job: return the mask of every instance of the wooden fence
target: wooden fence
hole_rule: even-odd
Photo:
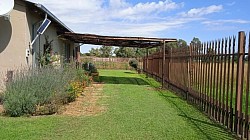
[[[229,130],[242,138],[249,139],[249,91],[250,69],[250,60],[249,56],[250,52],[250,35],[246,36],[244,32],[239,32],[238,38],[235,36],[201,44],[190,43],[190,46],[185,48],[167,48],[165,52],[161,51],[152,55],[148,55],[143,58],[143,69],[145,73],[152,76],[158,80],[162,81],[163,86],[169,88],[180,91],[185,98],[191,103],[196,105],[210,117],[226,127]],[[163,56],[165,53],[165,59]]]
[[[82,57],[81,60],[83,62],[87,61],[88,62],[92,62],[97,68],[98,69],[118,69],[129,70],[133,70],[133,68],[129,66],[129,61],[132,59],[136,59],[134,58],[115,58],[117,57],[107,58],[91,57]],[[142,58],[135,58],[137,59],[139,68],[142,69],[142,62],[143,64]]]

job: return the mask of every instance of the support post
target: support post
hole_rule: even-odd
[[[237,115],[235,121],[235,131],[237,134],[237,131],[241,130],[240,125],[240,119],[243,119],[241,118],[240,118],[242,111],[242,104],[243,88],[244,70],[244,61],[245,43],[245,32],[241,32],[243,31],[239,32],[238,45],[238,53],[237,70],[236,88],[236,102],[235,115]]]
[[[162,88],[164,88],[165,76],[164,72],[165,68],[165,40],[163,40],[163,44],[162,51],[163,49],[162,54]]]
[[[148,79],[148,48],[146,48],[146,67],[145,65],[146,72],[146,76]]]
[[[238,57],[237,74],[237,109],[239,112],[240,114],[242,111],[242,104],[241,106],[242,101],[243,85],[243,76],[244,72],[243,74],[244,66],[243,62],[244,60],[244,55],[245,49],[244,51],[245,43],[245,33],[243,32],[239,32],[239,36]]]

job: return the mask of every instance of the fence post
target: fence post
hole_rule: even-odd
[[[170,74],[171,76],[170,72],[171,73],[172,59],[172,47],[170,47],[170,54],[168,68],[168,72],[169,70],[168,75],[168,79],[169,81],[167,82],[171,83],[171,79]]]
[[[148,79],[148,71],[149,73],[148,68],[148,48],[146,48],[146,67],[145,65],[146,71],[146,76]]]
[[[162,88],[164,88],[165,74],[164,75],[165,63],[165,40],[163,40],[163,50],[162,55],[163,53],[162,60]]]
[[[236,100],[235,117],[236,115],[235,122],[235,131],[237,134],[238,128],[241,134],[240,120],[243,118],[240,118],[240,117],[242,113],[242,105],[243,87],[244,69],[244,61],[245,43],[245,32],[241,31],[240,33],[239,31],[238,46],[238,54],[237,67],[237,71],[236,88]]]

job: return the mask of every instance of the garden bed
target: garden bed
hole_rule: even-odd
[[[49,115],[57,113],[62,106],[71,102],[75,101],[78,96],[82,93],[87,86],[91,85],[92,81],[92,77],[85,71],[80,69],[76,69],[69,67],[58,69],[48,67],[48,68],[37,69],[25,71],[16,71],[13,81],[6,84],[6,90],[4,94],[4,99],[3,103],[6,115],[16,117],[27,115],[35,116],[40,115]]]

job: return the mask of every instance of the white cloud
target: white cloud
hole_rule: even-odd
[[[106,4],[104,0],[69,0],[71,1],[65,0],[60,0],[60,2],[52,0],[46,0],[42,1],[38,0],[32,0],[30,1],[41,3],[43,4],[60,18],[61,17],[65,20],[64,16],[69,16],[73,19],[79,18],[78,19],[78,21],[83,22],[99,21],[116,19],[125,20],[141,20],[148,16],[156,17],[154,16],[158,14],[158,13],[165,12],[177,9],[183,7],[184,3],[176,3],[169,0],[154,2],[140,3],[133,5],[129,3],[125,0],[109,0]],[[74,22],[76,21],[71,21]]]
[[[184,12],[180,14],[181,16],[186,17],[199,17],[210,14],[214,13],[219,12],[223,9],[223,6],[221,5],[211,5],[211,6],[199,8],[194,8],[188,11],[189,12]]]
[[[30,0],[33,2],[37,2],[42,4],[50,10],[54,14],[76,32],[92,33],[101,34],[126,35],[141,36],[155,36],[155,32],[179,27],[184,22],[177,19],[169,19],[164,16],[160,16],[163,12],[166,16],[170,10],[171,11],[182,8],[184,5],[184,3],[176,3],[171,0],[166,0],[155,2],[150,2],[133,4],[128,2],[125,0],[107,0],[106,2],[103,0],[60,0],[60,2],[53,0]]]
[[[165,12],[173,10],[180,8],[184,6],[184,3],[180,3],[178,4],[169,0],[167,0],[163,1],[155,2],[139,3],[133,6],[129,6],[125,8],[118,10],[117,13],[113,13],[116,17],[117,18],[121,17],[126,19],[135,20],[140,20],[145,17],[150,16],[157,14],[161,12]]]
[[[227,24],[250,24],[250,21],[238,19],[233,19],[231,20],[213,20],[203,21],[202,24],[209,25],[209,26],[213,26]]]
[[[206,29],[214,31],[229,31],[236,30],[234,31],[241,30],[239,25],[248,25],[246,24],[250,25],[250,21],[238,19],[233,19],[231,20],[207,20],[202,22],[202,24],[204,24],[206,28]]]
[[[151,37],[156,35],[153,33],[165,30],[174,29],[182,26],[185,22],[186,21],[178,20],[172,20],[174,21],[165,22],[167,21],[162,21],[146,23],[136,23],[138,24],[132,23],[123,23],[121,26],[121,23],[117,22],[108,22],[100,24],[86,24],[84,29],[81,31],[84,32],[84,30],[87,30],[92,33],[108,35],[112,35],[129,36],[133,35],[134,36],[144,36]],[[105,28],[102,28],[102,26],[105,26]]]

